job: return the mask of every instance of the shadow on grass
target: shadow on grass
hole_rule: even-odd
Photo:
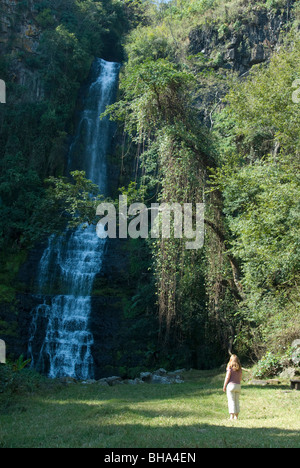
[[[71,447],[128,448],[284,448],[300,448],[300,435],[298,430],[275,427],[266,427],[266,421],[255,420],[247,421],[246,417],[242,417],[240,421],[229,422],[224,397],[219,399],[220,388],[208,389],[199,388],[199,406],[195,407],[196,390],[194,386],[183,385],[169,387],[152,386],[126,388],[120,386],[113,388],[100,388],[96,386],[73,388],[71,392],[66,389],[45,398],[35,395],[31,401],[23,401],[24,409],[28,403],[27,410],[18,415],[18,427],[8,421],[2,427],[2,438],[0,429],[0,447]],[[212,395],[216,398],[213,405],[203,400]],[[193,398],[193,408],[189,404],[189,395]],[[179,402],[173,401],[165,401],[177,397]],[[162,405],[155,407],[157,398]],[[142,407],[146,402],[153,407]],[[256,425],[254,427],[244,427],[248,424]],[[271,387],[259,387],[260,390]],[[254,389],[246,386],[245,390]]]
[[[261,385],[249,384],[247,385],[243,385],[242,390],[256,389],[257,390],[269,390],[286,391],[291,390],[292,392],[290,385],[286,384],[274,385]]]
[[[274,427],[264,427],[250,428],[229,426],[219,424],[203,424],[187,425],[181,426],[176,424],[171,427],[159,426],[146,426],[143,424],[130,424],[122,425],[110,424],[106,426],[101,426],[101,430],[104,437],[103,445],[99,444],[98,446],[104,448],[185,448],[189,449],[196,448],[300,448],[299,431],[278,428]],[[111,443],[107,437],[113,438]]]
[[[49,403],[44,404],[42,409],[50,424],[42,425],[37,421],[31,421],[32,427],[28,427],[27,432],[15,428],[13,433],[7,435],[0,442],[0,447],[63,448],[73,448],[88,447],[117,449],[122,448],[171,449],[222,448],[300,448],[300,442],[299,431],[274,427],[241,427],[248,422],[243,418],[239,421],[229,422],[227,418],[214,415],[203,417],[203,412],[199,410],[199,423],[188,424],[190,414],[195,416],[195,412],[171,410],[157,410],[141,409],[125,406],[117,408],[110,404],[105,404],[99,408],[82,403],[68,403],[59,420],[57,414],[52,420],[52,412]],[[211,422],[201,422],[202,418]],[[258,419],[256,425],[260,424]]]
[[[0,447],[89,447],[112,448],[275,448],[300,448],[300,436],[299,431],[287,428],[274,427],[274,422],[265,418],[247,419],[247,415],[241,415],[241,421],[228,422],[226,395],[222,391],[224,374],[199,372],[191,374],[184,384],[164,385],[152,384],[134,385],[118,385],[114,387],[103,387],[98,384],[85,385],[81,384],[59,385],[55,382],[30,396],[16,395],[11,401],[7,401],[6,411],[0,409]],[[260,398],[269,397],[265,391],[285,391],[290,389],[288,385],[275,385],[259,386],[243,384],[242,393],[255,400],[256,391]],[[288,410],[282,413],[282,418],[288,417]],[[18,417],[18,427],[14,424]]]

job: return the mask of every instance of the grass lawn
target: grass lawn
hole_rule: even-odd
[[[185,383],[168,385],[149,384],[137,385],[120,385],[112,387],[103,387],[96,384],[73,384],[65,386],[54,384],[30,394],[14,396],[10,404],[4,404],[0,410],[0,447],[5,448],[11,447],[18,448],[27,447],[40,448],[71,447],[86,448],[91,447],[114,448],[227,448],[231,447],[254,448],[300,448],[300,391],[289,391],[288,386],[264,387],[251,386],[245,383],[242,390],[240,420],[230,422],[228,418],[226,396],[222,391],[224,375],[213,371],[190,371],[185,374]]]

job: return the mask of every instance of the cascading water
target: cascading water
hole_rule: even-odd
[[[89,324],[91,309],[91,295],[94,278],[101,268],[105,242],[97,237],[95,227],[91,226],[85,229],[81,227],[60,237],[52,236],[49,240],[40,262],[38,270],[38,285],[40,296],[44,300],[32,312],[32,317],[28,350],[33,367],[53,378],[67,376],[79,379],[88,379],[94,376],[92,349],[93,337]],[[111,126],[108,118],[98,118],[113,101],[119,75],[119,64],[96,59],[92,65],[90,84],[87,92],[74,141],[70,147],[68,162],[68,170],[78,169],[85,170],[87,177],[99,186],[101,193],[105,194],[107,187],[107,172],[106,155],[111,136]],[[44,330],[43,337],[40,331]]]

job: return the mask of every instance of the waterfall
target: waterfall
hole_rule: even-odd
[[[100,271],[104,252],[105,240],[98,239],[94,225],[85,229],[81,226],[75,230],[66,232],[63,236],[51,236],[41,258],[37,273],[38,292],[41,302],[32,312],[28,350],[32,366],[52,378],[68,376],[78,379],[88,379],[94,376],[92,349],[93,343],[93,335],[89,327],[91,308],[91,294],[95,276]],[[101,193],[105,194],[107,189],[107,169],[106,156],[111,137],[111,123],[107,117],[101,120],[99,116],[113,101],[117,85],[120,64],[95,59],[91,70],[90,83],[87,90],[74,139],[70,147],[68,158],[68,170],[85,170],[87,177],[99,186]]]

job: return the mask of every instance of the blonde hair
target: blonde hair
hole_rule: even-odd
[[[239,358],[235,355],[231,355],[231,357],[227,366],[227,370],[232,369],[236,371],[238,371],[242,369],[242,367]]]

